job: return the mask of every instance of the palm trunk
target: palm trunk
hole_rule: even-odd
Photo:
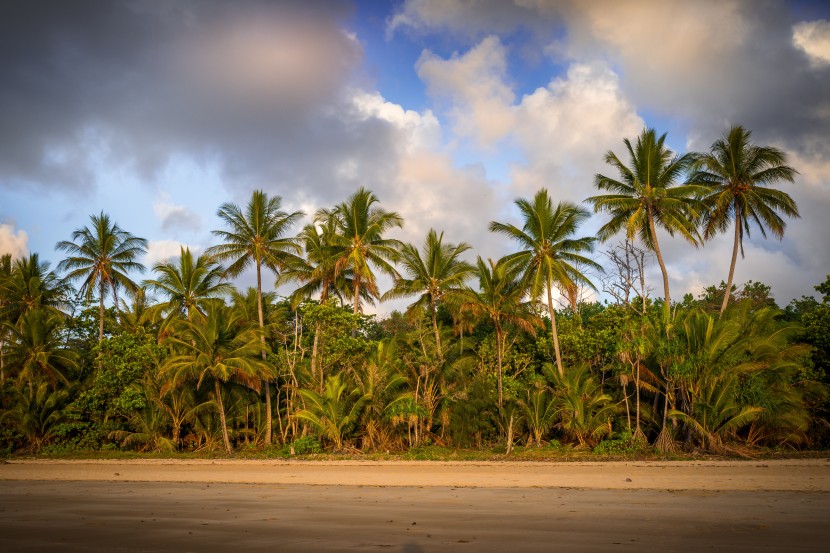
[[[430,296],[430,301],[432,320],[433,327],[437,350],[436,350],[439,362],[443,362],[443,355],[441,346],[440,335],[437,323],[437,316],[435,303],[434,298],[431,294]]]
[[[497,350],[498,375],[497,373],[498,402],[498,406],[500,409],[503,405],[503,398],[502,377],[503,369],[502,365],[503,361],[502,343],[503,339],[501,330],[497,323],[496,328]]]
[[[98,362],[98,366],[99,370],[102,369],[102,352],[100,351],[100,347],[102,343],[104,330],[104,318],[105,314],[104,301],[104,295],[105,291],[103,279],[100,284],[99,293],[100,297],[99,300],[99,332],[98,341],[99,345]]]
[[[261,285],[261,269],[260,260],[256,259],[257,279],[257,298],[258,316],[260,332],[261,352],[262,360],[266,361],[265,341],[264,330],[264,320]],[[264,382],[264,389],[266,404],[266,426],[265,445],[271,445],[272,441],[272,411],[270,391],[270,379],[266,378]]]
[[[733,250],[730,268],[722,305],[720,311],[720,316],[722,316],[727,306],[730,296],[732,286],[738,251],[740,246],[741,222],[740,217],[740,213],[736,208],[735,217],[735,232]]]
[[[311,372],[312,376],[316,375],[317,369],[320,326],[319,320],[314,325],[314,337],[310,362],[311,364]],[[328,289],[329,285],[328,280],[324,280],[323,283],[320,298],[320,305],[324,305],[328,299]],[[322,393],[324,385],[324,380],[322,366],[319,369],[319,392]]]
[[[641,425],[641,412],[640,405],[641,407],[640,390],[640,365],[641,361],[638,353],[637,359],[637,363],[635,375],[635,400],[636,404],[635,421],[635,435],[639,435],[642,434]]]
[[[225,412],[221,394],[221,387],[218,379],[214,379],[216,400],[218,404],[220,415],[220,422],[222,427],[223,439],[228,455],[232,453],[232,451],[227,428]]]
[[[653,243],[653,248],[659,264],[662,274],[664,289],[664,317],[665,321],[669,321],[671,312],[671,305],[668,274],[662,255],[657,238],[656,229],[653,218],[651,208],[649,208],[648,216],[649,228]]]
[[[357,317],[359,313],[360,309],[359,296],[359,278],[355,274],[354,282],[354,286],[353,293],[354,291],[353,310],[353,314]],[[357,329],[354,327],[351,333],[352,338],[355,338],[357,334]]]
[[[547,284],[547,295],[549,312],[552,326],[552,334],[554,346],[555,358],[558,373],[560,377],[564,377],[564,372],[562,363],[555,315],[555,311],[553,307],[551,284],[549,281]]]

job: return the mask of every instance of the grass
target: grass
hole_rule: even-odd
[[[189,460],[204,459],[269,460],[278,459],[312,461],[363,460],[368,461],[434,461],[473,462],[480,461],[597,462],[620,461],[680,461],[741,459],[741,457],[709,454],[700,452],[665,454],[650,450],[633,453],[609,455],[596,454],[586,449],[576,449],[569,446],[517,447],[507,456],[503,446],[487,447],[476,449],[455,448],[433,445],[415,448],[402,452],[360,452],[340,453],[330,452],[289,455],[282,446],[263,447],[251,445],[240,449],[229,455],[223,451],[181,452],[150,452],[144,453],[116,450],[65,451],[47,454],[20,454],[4,457],[8,459],[36,459],[96,460],[167,459]],[[756,451],[752,459],[775,459],[780,458],[795,459],[826,458],[830,454],[829,450],[789,451],[767,449]]]

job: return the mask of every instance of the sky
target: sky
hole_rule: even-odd
[[[830,15],[828,2],[751,0],[651,1],[460,0],[330,1],[101,0],[64,2],[0,0],[0,252],[20,256],[35,251],[55,265],[61,258],[54,245],[89,223],[89,215],[105,211],[124,229],[149,241],[146,266],[176,257],[183,245],[198,253],[215,243],[210,231],[224,228],[215,212],[224,201],[244,205],[256,189],[281,197],[284,210],[313,212],[343,201],[361,185],[373,191],[384,208],[401,213],[406,224],[392,236],[421,245],[430,227],[445,231],[446,240],[472,244],[471,256],[496,258],[511,251],[512,243],[487,231],[490,220],[521,224],[512,201],[547,187],[555,201],[580,202],[596,193],[594,174],[614,174],[602,159],[609,150],[624,154],[623,138],[634,139],[646,127],[657,129],[676,152],[705,151],[734,123],[751,130],[754,143],[780,147],[799,173],[795,183],[779,185],[797,201],[802,218],[788,220],[784,240],[766,239],[754,227],[736,268],[735,283],[755,280],[771,285],[779,306],[807,294],[830,273]],[[732,243],[729,232],[698,248],[660,234],[674,299],[727,279]],[[593,236],[608,217],[598,213],[579,230]],[[648,270],[653,296],[662,295],[656,262]],[[404,301],[369,308],[383,313],[406,306]],[[594,257],[603,264],[603,252],[620,240],[599,244]],[[254,276],[244,273],[236,284],[250,286]]]

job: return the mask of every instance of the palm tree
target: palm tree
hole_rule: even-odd
[[[8,274],[0,279],[0,296],[3,300],[0,304],[0,318],[14,322],[31,309],[42,308],[57,312],[66,304],[70,289],[69,285],[50,271],[48,262],[41,262],[38,253],[33,253],[26,257],[17,259],[10,265]]]
[[[105,214],[101,211],[100,215],[90,215],[91,226],[75,230],[72,234],[72,241],[60,241],[55,248],[70,255],[58,264],[58,270],[68,270],[67,279],[71,281],[84,279],[80,290],[87,300],[92,298],[96,287],[99,293],[99,343],[103,340],[104,320],[104,298],[111,289],[116,309],[118,305],[118,289],[136,290],[137,286],[129,277],[128,272],[135,270],[143,273],[145,267],[135,260],[147,251],[147,241],[123,230]]]
[[[480,317],[490,318],[494,326],[497,350],[497,368],[498,404],[501,409],[503,405],[503,391],[502,386],[504,343],[506,325],[510,324],[531,333],[535,333],[534,326],[540,322],[533,315],[530,306],[523,301],[525,289],[520,279],[521,268],[508,262],[503,258],[496,262],[489,260],[486,264],[480,256],[477,260],[477,269],[480,291],[467,290],[459,303],[459,310],[472,312]]]
[[[443,356],[440,335],[437,322],[437,309],[442,300],[458,296],[464,286],[465,281],[474,274],[475,268],[470,264],[460,259],[461,255],[472,247],[463,242],[457,245],[443,242],[444,232],[438,233],[431,228],[421,251],[414,245],[410,243],[402,245],[400,252],[400,263],[408,278],[401,277],[396,280],[392,289],[383,295],[384,300],[404,297],[420,294],[419,298],[408,307],[410,311],[415,308],[427,308],[431,317],[436,346],[436,351],[440,360]]]
[[[170,378],[172,386],[195,379],[197,389],[205,379],[213,379],[214,393],[220,416],[224,443],[229,454],[232,450],[227,429],[227,423],[220,385],[231,380],[241,383],[253,389],[257,389],[261,380],[269,380],[273,371],[260,356],[262,349],[259,333],[243,325],[238,313],[227,307],[219,300],[213,300],[205,306],[205,316],[182,320],[181,332],[171,336],[170,342],[184,352],[168,358],[161,367],[162,374]]]
[[[195,262],[189,248],[182,247],[178,263],[167,261],[156,264],[152,270],[159,274],[158,278],[145,281],[145,286],[166,296],[167,301],[156,305],[155,309],[167,314],[162,323],[162,330],[175,318],[184,315],[191,319],[197,315],[204,317],[204,308],[207,301],[231,293],[235,287],[229,283],[222,281],[224,269],[208,255],[200,255]]]
[[[281,196],[270,197],[263,191],[257,190],[253,194],[244,211],[234,203],[223,203],[217,213],[230,230],[217,230],[212,233],[223,240],[222,244],[209,248],[206,253],[221,262],[230,262],[226,273],[231,276],[236,276],[253,263],[256,269],[259,325],[262,331],[264,325],[261,270],[265,267],[277,273],[292,259],[299,250],[296,240],[286,236],[289,229],[305,214],[300,211],[289,213],[281,210]],[[270,382],[266,380],[265,385],[266,409],[266,432],[265,443],[271,445],[272,425]],[[264,361],[266,354],[265,337],[261,334],[262,356]]]
[[[77,353],[65,347],[63,331],[64,317],[50,310],[40,308],[27,311],[16,324],[3,323],[9,340],[7,347],[7,365],[18,373],[20,379],[28,381],[31,387],[33,382],[39,382],[44,379],[55,389],[58,382],[68,383],[66,372],[78,368],[78,357]]]
[[[613,192],[607,195],[595,196],[585,199],[594,206],[594,212],[609,212],[612,218],[598,231],[598,237],[604,241],[624,228],[628,239],[632,239],[636,233],[647,248],[654,251],[662,273],[664,288],[664,318],[668,320],[671,308],[668,274],[657,237],[657,226],[661,227],[672,236],[677,232],[690,243],[697,246],[700,238],[696,225],[701,203],[695,198],[703,194],[704,187],[689,184],[675,187],[675,182],[691,165],[695,157],[691,154],[677,155],[664,145],[666,133],[658,137],[653,129],[644,129],[633,147],[629,139],[623,139],[631,160],[628,167],[611,150],[606,154],[605,161],[620,172],[620,181],[597,173],[594,184],[598,189]]]
[[[776,182],[785,181],[793,183],[797,171],[786,164],[786,154],[777,148],[766,146],[756,146],[750,142],[751,132],[740,126],[733,126],[722,138],[713,143],[709,153],[697,156],[695,167],[691,180],[709,187],[704,202],[707,208],[703,217],[703,237],[708,240],[718,232],[724,232],[734,219],[734,243],[728,279],[720,313],[724,312],[727,306],[732,286],[738,251],[743,255],[743,235],[750,236],[750,223],[754,222],[766,239],[765,226],[778,238],[782,238],[786,224],[778,212],[790,217],[799,217],[797,206],[789,195],[772,187]]]
[[[522,229],[510,224],[491,222],[489,227],[491,231],[503,234],[518,242],[522,250],[506,257],[507,262],[523,269],[522,281],[535,301],[545,290],[547,294],[547,304],[551,322],[556,364],[560,377],[564,374],[559,344],[555,313],[552,296],[552,287],[558,285],[567,288],[575,287],[577,283],[595,287],[579,268],[587,266],[602,271],[599,264],[581,254],[592,251],[596,237],[573,238],[577,229],[590,215],[588,211],[571,203],[561,202],[554,209],[547,190],[542,188],[534,197],[532,203],[524,198],[517,199],[515,203],[522,215],[524,222]]]
[[[335,262],[337,249],[333,246],[332,241],[337,232],[337,220],[333,215],[316,220],[316,224],[306,225],[297,237],[302,244],[305,251],[305,259],[297,257],[286,267],[277,280],[277,286],[290,281],[298,281],[302,283],[291,295],[291,308],[296,309],[302,301],[312,298],[319,293],[320,304],[325,304],[332,293],[341,299],[354,289],[350,271],[338,271]],[[320,344],[320,326],[319,322],[314,325],[314,337],[310,362],[312,376],[318,373],[318,355]],[[321,369],[319,376],[319,391],[322,392],[324,377]],[[372,300],[364,292],[363,299]]]
[[[307,406],[295,414],[297,418],[304,421],[313,427],[321,436],[331,440],[334,444],[335,450],[341,450],[347,434],[358,422],[364,406],[371,397],[367,394],[362,394],[358,387],[351,388],[349,384],[341,378],[341,374],[336,374],[327,378],[323,392],[319,393],[312,390],[302,389],[298,391]]]
[[[403,219],[396,213],[374,206],[379,200],[373,193],[361,187],[357,192],[331,210],[319,210],[314,219],[318,222],[324,222],[330,218],[334,219],[337,232],[331,236],[331,244],[335,251],[332,259],[336,275],[347,271],[351,271],[353,311],[356,316],[360,311],[360,300],[365,290],[372,299],[380,296],[372,266],[391,277],[396,277],[397,273],[391,263],[397,261],[401,245],[398,240],[383,238],[384,233],[392,229],[403,225]]]

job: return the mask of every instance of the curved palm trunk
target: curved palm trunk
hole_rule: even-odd
[[[740,236],[741,224],[740,213],[736,208],[735,215],[735,232],[733,250],[731,261],[730,269],[723,300],[719,316],[722,316],[727,306],[730,296],[732,286],[738,251],[740,246]]]
[[[260,260],[256,259],[257,279],[257,298],[258,316],[260,332],[261,354],[263,361],[266,361],[264,326],[264,321],[261,286],[261,269]],[[270,381],[267,377],[264,382],[264,389],[266,404],[266,426],[265,445],[271,445],[272,441],[272,411],[270,391]]]
[[[232,450],[227,429],[226,419],[224,407],[221,395],[221,389],[219,379],[214,379],[215,389],[215,393],[220,413],[220,422],[222,427],[223,439],[228,455],[232,453]]]
[[[664,289],[664,318],[667,322],[670,318],[671,310],[671,305],[668,274],[662,255],[657,238],[656,229],[653,218],[651,208],[649,208],[648,215],[649,230],[651,234],[653,242],[653,248],[659,264],[662,274]]]
[[[552,326],[552,335],[554,344],[555,358],[558,373],[560,377],[564,376],[564,372],[562,363],[555,315],[555,311],[553,307],[551,284],[549,281],[547,284],[547,293],[548,305]]]

